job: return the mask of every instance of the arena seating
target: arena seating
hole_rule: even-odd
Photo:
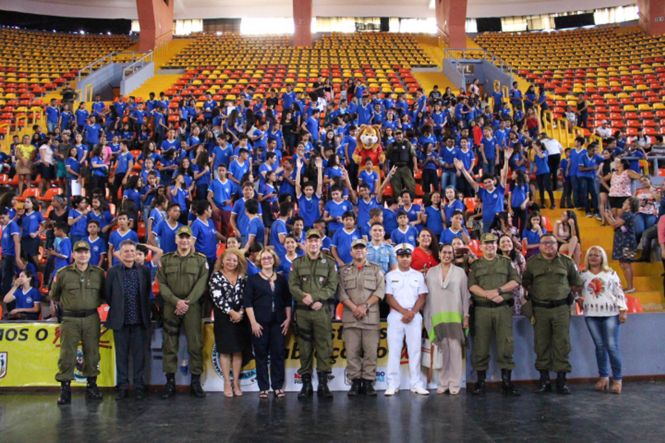
[[[562,117],[567,105],[575,106],[577,93],[584,93],[588,100],[590,112],[589,124],[595,127],[605,120],[609,120],[613,129],[626,129],[627,135],[635,135],[639,127],[644,127],[647,135],[665,134],[665,36],[651,37],[636,27],[611,27],[544,33],[484,33],[474,39],[479,45],[511,66],[522,76],[535,85],[542,85],[548,92],[548,102],[556,118]]]
[[[43,103],[42,97],[47,92],[57,89],[76,77],[79,70],[91,62],[113,51],[125,49],[133,43],[129,36],[111,35],[84,35],[29,31],[5,28],[0,30],[0,131],[7,131],[12,123],[34,110],[41,110]]]
[[[288,83],[294,83],[296,92],[305,90],[321,76],[332,76],[334,90],[338,93],[347,79],[361,78],[371,92],[398,93],[412,94],[420,86],[409,69],[413,66],[435,66],[418,44],[413,35],[403,34],[372,33],[348,35],[338,34],[326,35],[315,42],[311,48],[295,48],[290,46],[290,38],[285,36],[247,37],[234,34],[214,35],[201,35],[194,43],[174,57],[164,68],[183,68],[187,70],[184,76],[166,93],[177,102],[179,94],[192,94],[202,101],[206,92],[212,93],[216,99],[233,99],[249,85],[253,85],[259,97],[271,88],[281,89]]]

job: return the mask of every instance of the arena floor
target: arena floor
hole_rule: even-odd
[[[256,442],[350,442],[383,441],[388,442],[483,441],[576,441],[593,442],[638,441],[646,442],[663,441],[663,417],[665,413],[665,382],[627,382],[621,396],[595,393],[590,385],[572,384],[573,395],[564,397],[554,394],[538,395],[530,393],[531,385],[520,385],[524,395],[518,398],[505,398],[493,387],[483,399],[463,393],[456,397],[432,394],[428,397],[418,397],[405,390],[392,399],[384,397],[348,399],[344,393],[336,392],[332,401],[299,401],[292,392],[283,400],[259,400],[255,393],[232,399],[225,398],[222,393],[212,393],[203,401],[186,394],[178,394],[173,401],[163,401],[154,392],[143,403],[130,399],[116,403],[113,392],[107,391],[102,402],[86,402],[81,391],[76,392],[71,406],[58,408],[55,403],[57,393],[0,393],[0,435],[3,442],[103,441],[108,442],[200,442],[205,441]]]

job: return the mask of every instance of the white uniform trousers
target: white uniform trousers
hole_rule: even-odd
[[[406,338],[410,375],[410,389],[424,388],[424,384],[421,369],[421,359],[422,315],[418,312],[410,323],[402,323],[402,314],[392,310],[388,316],[387,321],[388,358],[387,373],[387,388],[391,389],[400,390],[400,362],[404,339]]]

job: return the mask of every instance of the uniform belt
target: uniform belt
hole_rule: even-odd
[[[97,309],[89,309],[91,310],[71,311],[66,311],[68,310],[63,311],[63,317],[84,318],[97,313]]]
[[[568,303],[568,298],[567,298],[562,299],[549,301],[540,301],[532,300],[533,307],[547,308],[549,309],[558,307],[563,305],[567,305]]]
[[[496,308],[506,306],[512,307],[514,305],[514,301],[512,298],[499,303],[489,302],[477,300],[474,300],[473,303],[475,307],[492,308]]]

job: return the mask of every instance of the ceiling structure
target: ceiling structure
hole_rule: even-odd
[[[72,17],[137,19],[136,0],[0,0],[0,10]],[[288,17],[292,15],[292,0],[169,0],[174,2],[174,19],[183,19],[259,17]],[[521,16],[594,9],[634,4],[636,0],[468,0],[467,13],[468,18]],[[313,16],[340,17],[403,17],[422,18],[434,16],[433,0],[313,0]]]

